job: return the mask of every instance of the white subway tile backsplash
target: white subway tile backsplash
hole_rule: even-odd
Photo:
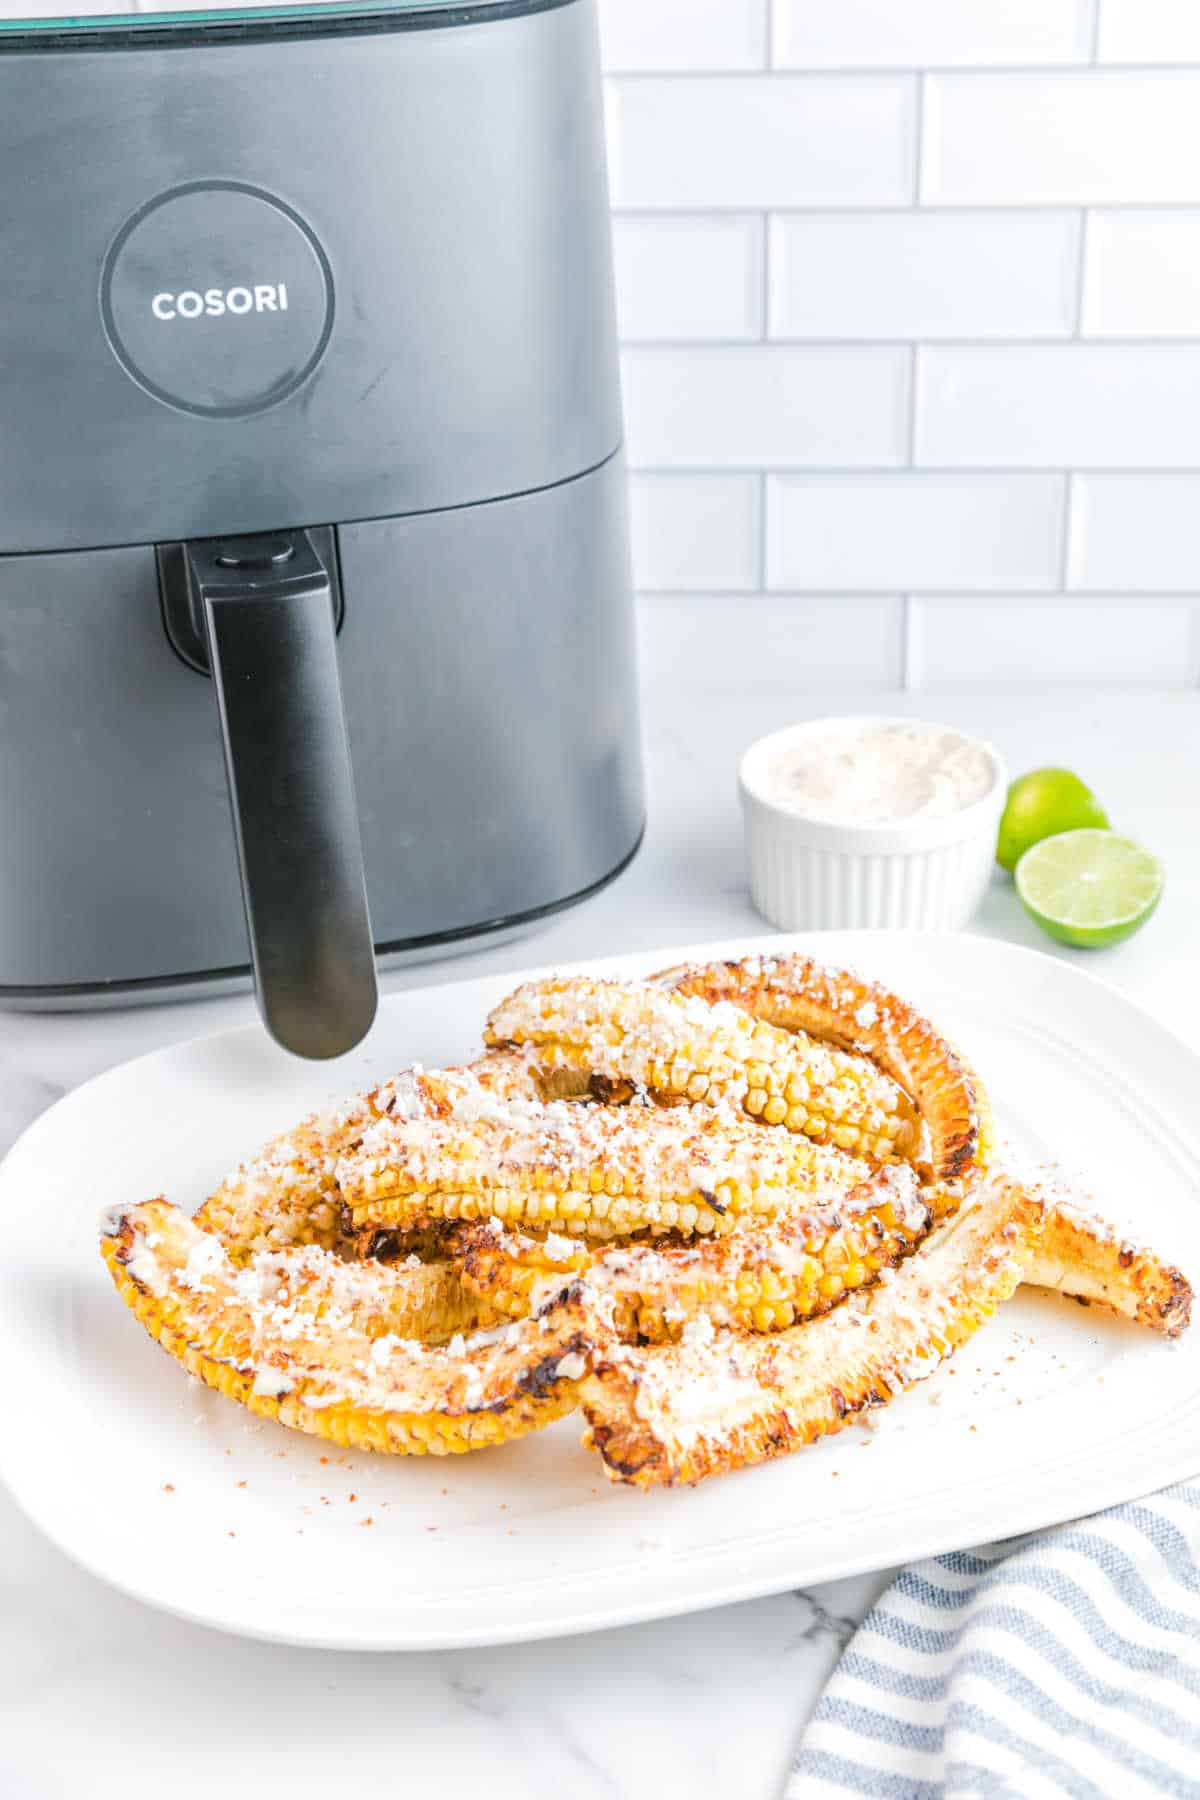
[[[635,582],[641,590],[695,590],[718,585],[724,590],[750,589],[759,586],[761,482],[757,475],[682,475],[652,474],[631,477],[631,529]]]
[[[1200,211],[1140,210],[1095,213],[1088,222],[1082,330],[1094,336],[1200,336]]]
[[[599,0],[610,119],[610,162],[635,561],[648,644],[669,670],[682,632],[711,641],[713,683],[771,677],[800,691],[831,679],[874,686],[952,682],[1200,683],[1200,387],[1200,0]]]
[[[941,685],[1020,686],[1063,683],[1121,686],[1186,686],[1195,681],[1197,670],[1197,623],[1200,602],[1058,597],[1035,601],[1014,597],[984,599],[961,597],[912,598],[908,680],[916,688]]]
[[[821,349],[762,346],[752,348],[628,349],[624,355],[625,412],[631,464],[644,468],[760,468],[819,464],[876,466],[901,462],[907,439],[909,354],[904,350],[873,346]]]
[[[1055,74],[1025,73],[931,76],[925,86],[921,198],[933,205],[1055,205],[1200,201],[1200,70],[1137,72],[1099,70]]]
[[[615,271],[620,335],[625,342],[656,340],[727,340],[760,338],[763,328],[763,220],[757,215],[618,215],[613,219]]]
[[[599,12],[603,61],[606,69],[627,71],[749,69],[762,66],[766,58],[767,26],[767,0],[600,0]]]
[[[899,596],[809,595],[741,596],[692,594],[643,596],[639,606],[642,670],[647,681],[669,680],[678,666],[680,641],[686,638],[706,646],[710,682],[714,688],[744,685],[800,694],[837,682],[881,690],[898,687],[902,678],[903,610]],[[704,666],[702,658],[689,656],[689,672]],[[703,689],[704,676],[691,675],[694,684]]]
[[[1075,477],[1072,501],[1069,584],[1072,588],[1105,592],[1170,591],[1200,593],[1200,473],[1180,474],[1157,473],[1142,475],[1085,474]]]
[[[936,466],[1089,468],[1200,465],[1200,345],[1124,345],[1075,344],[1062,346],[931,347],[918,354],[916,462]]]
[[[1075,212],[891,212],[782,214],[771,222],[770,331],[776,337],[916,338],[1068,335],[1074,326],[1080,217]]]
[[[942,65],[1074,63],[1087,60],[1090,52],[1094,0],[774,0],[774,62],[784,67],[934,67]]]
[[[1099,55],[1101,60],[1122,63],[1143,63],[1200,62],[1200,9],[1195,0],[1101,0]]]
[[[912,197],[915,82],[903,76],[868,75],[857,78],[764,76],[611,79],[608,86],[611,181],[615,205],[630,208],[749,208],[902,204]]]
[[[813,589],[996,588],[1049,589],[1058,584],[1064,513],[1064,479],[1049,475],[970,476],[904,472],[869,476],[769,477],[767,493],[767,578],[770,588]]]

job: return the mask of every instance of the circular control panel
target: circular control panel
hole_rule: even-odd
[[[292,208],[264,191],[236,182],[198,182],[172,189],[143,206],[122,227],[105,258],[100,298],[104,326],[112,351],[131,378],[160,402],[195,415],[231,418],[257,413],[287,398],[310,376],[324,352],[333,323],[333,283],[328,261],[312,230]]]

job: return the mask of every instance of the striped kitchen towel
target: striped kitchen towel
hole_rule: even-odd
[[[1004,1795],[1016,1800],[1131,1800],[1164,1795],[1200,1800],[1200,1485],[1194,1482],[1034,1536],[931,1559],[901,1572],[850,1641],[807,1728],[788,1778],[784,1800],[819,1800],[856,1794],[874,1800],[965,1800]]]

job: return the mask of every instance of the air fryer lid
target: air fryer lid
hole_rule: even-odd
[[[324,31],[344,26],[369,30],[372,21],[389,28],[480,19],[490,14],[508,16],[548,9],[566,0],[400,0],[309,0],[303,4],[265,0],[227,7],[183,4],[138,10],[136,0],[85,0],[82,6],[57,5],[54,0],[32,0],[27,9],[13,17],[0,17],[0,35],[48,35],[61,38],[83,33],[92,38],[146,36],[170,32],[198,34],[210,27],[235,29],[241,37],[264,30],[290,34],[307,26]]]

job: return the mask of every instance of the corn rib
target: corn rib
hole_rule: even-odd
[[[664,1343],[678,1340],[698,1318],[752,1332],[780,1331],[831,1309],[844,1295],[866,1286],[915,1248],[929,1227],[930,1215],[909,1169],[891,1166],[842,1198],[780,1214],[775,1219],[744,1221],[728,1235],[695,1243],[634,1242],[594,1251],[585,1241],[553,1233],[539,1239],[506,1228],[497,1219],[460,1227],[448,1242],[449,1253],[461,1260],[465,1282],[488,1304],[509,1317],[523,1317],[565,1281],[585,1275],[589,1291],[608,1298],[617,1335],[625,1342]]]
[[[896,1083],[865,1060],[749,1017],[744,1010],[639,982],[574,978],[544,980],[520,988],[492,1012],[484,1035],[490,1045],[531,1047],[549,1077],[565,1071],[568,1076],[597,1078],[606,1087],[643,1089],[659,1101],[703,1103],[737,1112],[852,1152],[885,1160],[915,1152],[918,1128],[911,1102]]]
[[[337,1165],[336,1177],[353,1229],[418,1228],[449,1220],[488,1218],[609,1239],[637,1232],[723,1235],[743,1216],[770,1216],[806,1196],[842,1194],[872,1175],[871,1165],[833,1149],[703,1107],[603,1107],[566,1102],[490,1101],[458,1106],[449,1119],[380,1120],[366,1133],[356,1151]]]
[[[654,977],[673,992],[698,997],[714,1005],[726,1002],[777,1029],[816,1037],[871,1059],[915,1101],[929,1134],[929,1157],[932,1179],[937,1184],[965,1184],[986,1171],[994,1152],[994,1130],[986,1094],[971,1066],[915,1008],[885,987],[843,971],[831,970],[802,955],[790,955],[676,968]],[[953,1185],[946,1189],[946,1200],[956,1198],[961,1189]]]
[[[590,1442],[599,1450],[611,1479],[643,1487],[689,1483],[790,1452],[842,1427],[928,1374],[981,1326],[1018,1286],[1045,1210],[1039,1200],[1003,1179],[988,1184],[927,1238],[921,1250],[880,1281],[819,1319],[773,1336],[746,1337],[726,1330],[694,1334],[682,1344],[645,1350],[619,1346],[599,1351],[582,1391]]]
[[[1029,1259],[1025,1283],[1054,1290],[1069,1297],[1110,1310],[1168,1338],[1180,1336],[1190,1321],[1192,1290],[1182,1271],[1159,1260],[1152,1251],[1125,1240],[1103,1221],[1061,1201],[1048,1208],[1045,1228]]]
[[[153,1338],[192,1374],[255,1413],[343,1446],[397,1454],[445,1454],[482,1448],[534,1430],[573,1409],[591,1348],[577,1299],[561,1294],[553,1313],[438,1348],[401,1335],[419,1318],[427,1297],[429,1270],[348,1264],[313,1246],[255,1254],[239,1268],[219,1242],[161,1199],[130,1208],[108,1219],[101,1247],[119,1293]]]

